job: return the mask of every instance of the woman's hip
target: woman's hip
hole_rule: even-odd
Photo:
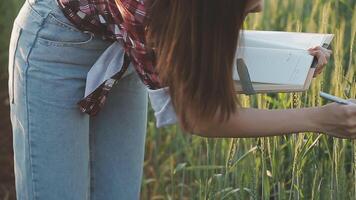
[[[13,32],[20,32],[17,39],[20,40],[25,37],[24,42],[21,43],[21,48],[25,60],[27,61],[32,54],[37,53],[37,55],[33,55],[33,57],[39,56],[44,58],[53,59],[57,59],[56,62],[73,63],[81,65],[93,65],[96,59],[112,42],[106,41],[100,37],[89,32],[82,31],[76,28],[64,15],[56,3],[56,0],[26,0],[13,23]],[[37,52],[32,52],[34,48],[36,48]]]
[[[14,104],[14,96],[16,96],[15,86],[21,84],[23,87],[29,79],[40,81],[43,87],[49,86],[53,83],[52,87],[59,91],[68,92],[69,88],[73,88],[79,99],[84,91],[84,86],[87,73],[98,58],[112,42],[102,40],[99,36],[95,36],[90,33],[84,33],[75,28],[69,21],[65,21],[63,15],[61,17],[59,8],[55,8],[56,5],[55,0],[26,0],[19,12],[14,22],[10,40],[9,51],[9,83],[10,101]],[[60,95],[68,96],[69,94],[56,93]],[[38,87],[29,89],[40,90]],[[80,89],[81,94],[77,94]]]

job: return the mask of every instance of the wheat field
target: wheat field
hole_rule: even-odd
[[[319,133],[306,132],[286,135],[278,137],[248,138],[206,138],[183,133],[177,125],[173,125],[159,129],[155,128],[155,119],[151,108],[149,108],[145,154],[144,174],[141,192],[141,199],[159,200],[168,199],[196,200],[237,199],[285,199],[356,200],[356,141],[329,137]],[[327,33],[334,33],[335,37],[332,44],[333,54],[323,73],[313,80],[309,90],[305,92],[270,94],[259,94],[250,96],[238,95],[243,106],[266,109],[312,107],[323,105],[327,103],[317,95],[320,90],[345,98],[356,98],[356,56],[355,49],[356,23],[356,0],[265,0],[264,13],[250,15],[245,22],[245,29]],[[10,34],[11,23],[23,1],[17,0],[10,0],[7,8],[4,2],[0,3],[1,16],[0,21],[0,47],[1,51],[0,62],[0,77],[7,78],[7,47]]]
[[[154,125],[154,118],[151,110],[149,118],[144,177],[142,188],[142,199],[264,199],[305,199],[336,200],[356,199],[356,150],[355,141],[329,137],[319,133],[306,132],[278,137],[250,138],[205,138],[184,133],[175,125],[160,129],[156,129]],[[326,102],[317,95],[320,90],[345,98],[356,98],[356,55],[355,51],[356,19],[356,0],[266,0],[263,13],[250,15],[246,20],[245,29],[327,33],[334,33],[335,37],[332,44],[333,54],[323,73],[314,79],[308,91],[295,93],[259,94],[251,96],[239,95],[243,106],[265,109],[310,107],[324,105]]]

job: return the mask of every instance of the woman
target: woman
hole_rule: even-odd
[[[236,47],[238,35],[244,19],[248,13],[261,11],[263,2],[256,0],[237,1],[233,0],[216,1],[196,0],[156,0],[143,3],[135,0],[105,0],[97,2],[58,0],[58,6],[55,0],[26,0],[14,23],[9,52],[9,92],[13,137],[17,199],[74,199],[138,199],[141,185],[147,117],[147,88],[154,90],[164,87],[169,87],[169,92],[181,127],[190,133],[207,137],[259,137],[305,131],[313,131],[344,138],[355,138],[356,106],[331,103],[321,107],[280,110],[265,110],[237,107],[232,82],[232,61]],[[118,63],[122,63],[122,69],[87,96],[85,92],[87,74],[103,52],[112,45],[114,41],[119,41],[123,48],[118,53]],[[310,54],[318,57],[319,64],[316,75],[321,72],[331,53],[320,47],[310,48]],[[111,84],[114,80],[119,80],[119,84]],[[110,89],[110,96],[105,97]],[[82,112],[78,108],[78,102]]]

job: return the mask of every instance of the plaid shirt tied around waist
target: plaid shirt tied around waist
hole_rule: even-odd
[[[107,96],[112,87],[123,75],[131,62],[143,83],[151,90],[162,88],[157,74],[154,68],[154,53],[152,49],[146,48],[145,43],[145,27],[144,23],[147,17],[145,7],[143,1],[133,0],[107,0],[56,0],[58,5],[65,15],[78,29],[91,32],[102,37],[102,39],[110,41],[116,41],[120,43],[125,51],[124,61],[119,72],[115,74],[109,79],[105,81],[91,93],[83,98],[77,103],[81,111],[93,116],[97,114],[104,105]]]

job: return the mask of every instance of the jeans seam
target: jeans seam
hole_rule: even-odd
[[[73,27],[70,25],[64,22],[60,21],[60,19],[58,19],[52,12],[48,15],[50,15],[49,17],[54,20],[51,22],[55,23],[60,26],[71,31],[76,32],[84,32],[80,30],[75,28],[76,27]]]
[[[47,46],[62,47],[71,47],[76,46],[80,47],[82,45],[88,44],[89,42],[93,40],[94,36],[93,34],[90,34],[90,38],[85,41],[77,42],[65,42],[53,41],[42,38],[38,38],[38,42]]]
[[[50,11],[45,18],[43,23],[54,23],[59,26],[70,31],[77,33],[83,33],[90,36],[90,38],[85,40],[85,41],[72,42],[58,41],[54,41],[39,37],[38,38],[38,42],[47,46],[64,47],[71,47],[76,46],[81,47],[79,46],[87,44],[93,40],[95,35],[92,32],[88,31],[75,30],[75,29],[70,27],[70,25],[68,25],[56,18],[54,14]],[[52,21],[49,22],[49,21],[51,17]]]
[[[28,141],[29,153],[28,151],[29,156],[30,168],[32,184],[31,183],[32,189],[31,187],[34,200],[37,199],[36,186],[36,181],[34,177],[33,164],[32,155],[33,157],[31,145],[31,141],[30,132],[31,132],[30,121],[29,111],[30,111],[29,105],[28,90],[28,71],[30,66],[29,62],[29,58],[35,44],[37,40],[38,32],[43,28],[42,26],[49,13],[47,13],[46,17],[42,18],[42,20],[40,26],[36,32],[36,34],[33,42],[26,57],[25,62],[26,67],[25,74],[25,96],[26,108],[26,112],[28,132]],[[30,7],[32,8],[33,7],[29,4]]]
[[[89,194],[90,200],[94,200],[95,199],[94,192],[95,171],[94,168],[94,155],[95,149],[94,151],[95,145],[94,136],[94,132],[89,130],[90,137],[90,149],[89,147],[90,153],[90,168],[89,189]]]
[[[30,13],[36,15],[36,17],[42,18],[42,20],[47,17],[42,16],[33,6],[29,1],[30,0],[25,0],[25,3],[27,3],[30,9]],[[48,13],[47,14],[48,16]]]

